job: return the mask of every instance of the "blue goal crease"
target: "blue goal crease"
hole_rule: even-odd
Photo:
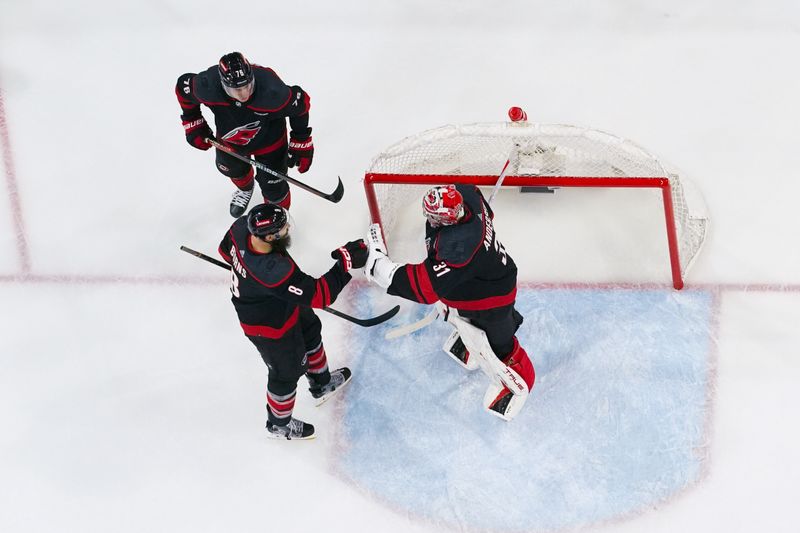
[[[510,423],[483,412],[482,398],[489,381],[480,371],[467,373],[440,350],[451,326],[439,321],[408,336],[389,341],[383,339],[386,329],[421,318],[430,309],[418,306],[384,326],[352,329],[348,347],[356,356],[352,364],[354,376],[343,415],[344,451],[338,469],[381,500],[411,514],[457,528],[523,531],[574,528],[625,516],[664,500],[698,482],[706,455],[696,453],[705,446],[711,367],[709,355],[712,297],[708,291],[520,289],[516,306],[525,319],[517,335],[533,361],[538,378],[523,411]],[[373,311],[371,289],[362,287],[352,293],[354,308]]]

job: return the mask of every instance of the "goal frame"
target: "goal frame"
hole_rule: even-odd
[[[668,177],[635,177],[627,176],[623,179],[612,177],[604,177],[507,175],[502,183],[502,187],[559,187],[582,188],[617,188],[660,189],[662,199],[669,252],[673,288],[679,290],[685,287],[681,268],[679,247],[672,196],[672,186]],[[376,184],[415,185],[471,184],[478,186],[494,186],[499,178],[495,175],[401,174],[366,172],[364,182],[364,186],[371,219],[373,223],[381,223],[380,208],[375,188]]]

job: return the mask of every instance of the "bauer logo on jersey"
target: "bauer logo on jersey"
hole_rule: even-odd
[[[227,142],[227,143],[239,145],[243,146],[249,144],[252,140],[259,132],[261,130],[260,121],[256,121],[239,127],[232,130],[223,136],[222,140]]]

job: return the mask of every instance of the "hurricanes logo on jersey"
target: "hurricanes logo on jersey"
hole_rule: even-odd
[[[257,121],[235,128],[223,136],[222,139],[228,143],[243,146],[249,144],[252,140],[259,132],[261,128],[260,125],[260,121]]]

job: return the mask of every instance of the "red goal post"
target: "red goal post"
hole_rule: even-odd
[[[507,159],[510,165],[502,187],[543,187],[648,188],[661,190],[673,285],[675,289],[682,289],[687,271],[702,248],[708,229],[708,218],[703,198],[687,179],[635,143],[601,131],[566,125],[519,122],[500,122],[441,127],[409,137],[395,144],[374,158],[365,176],[364,184],[372,220],[381,224],[389,247],[399,207],[419,200],[426,186],[451,183],[469,183],[481,186],[494,186]]]

